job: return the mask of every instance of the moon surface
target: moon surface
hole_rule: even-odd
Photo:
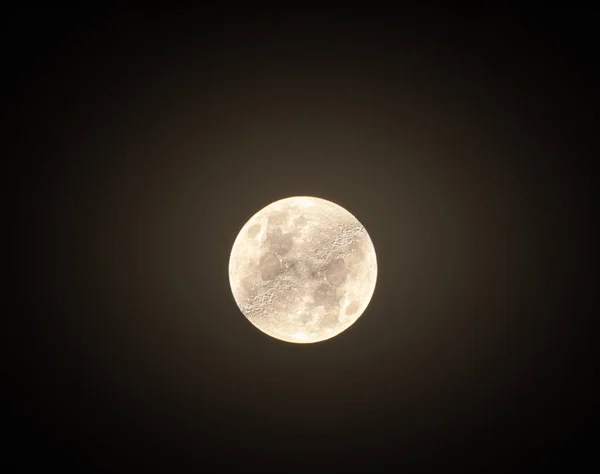
[[[329,339],[348,329],[363,314],[373,295],[377,277],[377,264],[374,246],[365,228],[352,214],[337,204],[320,198],[300,196],[282,199],[272,203],[257,212],[242,228],[234,242],[229,261],[229,281],[236,304],[249,321],[262,332],[277,339],[292,343],[314,343]]]

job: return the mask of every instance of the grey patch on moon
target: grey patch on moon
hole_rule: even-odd
[[[281,225],[285,223],[288,217],[286,212],[284,211],[276,211],[271,214],[270,214],[268,218],[268,222],[269,226],[273,227],[279,225]]]
[[[300,321],[305,324],[309,323],[313,320],[313,316],[310,313],[306,312],[300,315]]]
[[[291,233],[284,233],[279,229],[275,229],[267,234],[267,238],[265,242],[266,245],[270,246],[271,251],[279,255],[285,255],[291,248],[293,244],[293,237]]]
[[[254,280],[251,276],[247,276],[241,280],[241,286],[244,291],[246,295],[251,296],[254,291]]]
[[[338,314],[337,312],[329,311],[323,317],[321,323],[321,325],[327,328],[331,329],[336,327],[339,323],[339,319]]]
[[[326,284],[321,284],[316,289],[313,294],[313,300],[316,305],[323,305],[326,309],[335,306],[338,302],[335,290],[330,285]]]
[[[325,271],[325,277],[330,284],[335,285],[339,285],[346,279],[347,273],[347,269],[343,258],[338,258],[329,263]]]
[[[288,290],[279,298],[275,299],[273,308],[278,311],[282,311],[287,312],[293,311],[295,304],[297,299],[293,292]]]
[[[307,219],[303,216],[301,216],[297,218],[296,219],[294,222],[295,225],[299,227],[303,227],[306,225],[307,221]]]
[[[359,304],[355,301],[352,301],[347,307],[345,311],[345,312],[347,315],[351,315],[355,313],[358,309]]]
[[[355,241],[350,245],[348,249],[349,251],[349,255],[353,260],[358,261],[362,260],[364,257],[364,253],[362,249],[361,241]]]
[[[260,226],[259,224],[255,224],[248,229],[247,234],[249,238],[253,239],[257,235],[260,230]]]
[[[270,253],[261,258],[261,259],[258,267],[260,271],[261,278],[264,280],[270,280],[276,277],[279,273],[281,269],[281,265],[279,260],[276,255]]]

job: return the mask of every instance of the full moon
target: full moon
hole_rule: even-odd
[[[229,280],[234,299],[240,310],[253,325],[268,336],[291,343],[313,343],[326,340],[340,334],[356,322],[366,309],[374,293],[377,276],[377,264],[375,250],[369,235],[358,219],[341,206],[321,198],[300,196],[282,199],[272,203],[260,210],[242,227],[233,245],[229,262]]]

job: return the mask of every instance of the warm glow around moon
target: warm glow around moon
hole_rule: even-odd
[[[334,337],[355,323],[367,307],[374,292],[377,275],[376,255],[373,244],[366,230],[354,216],[339,205],[319,198],[302,196],[279,200],[260,210],[243,226],[234,243],[229,262],[229,276],[232,293],[239,308],[251,323],[264,333],[281,340],[296,343],[314,343]]]

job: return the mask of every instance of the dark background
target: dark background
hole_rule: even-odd
[[[390,471],[533,472],[555,466],[576,471],[586,462],[598,463],[593,451],[595,362],[585,326],[596,285],[591,267],[593,158],[597,158],[593,35],[598,19],[591,10],[486,11],[478,14],[444,10],[269,12],[234,9],[92,9],[3,11],[3,133],[9,146],[5,168],[9,279],[4,333],[5,429],[8,436],[3,462],[22,470],[33,465],[90,472],[193,472]],[[230,292],[227,272],[229,252],[239,229],[253,213],[275,200],[296,194],[328,198],[352,212],[368,229],[377,251],[379,270],[375,296],[359,321],[335,339],[312,345],[290,345],[261,334],[239,312]]]

